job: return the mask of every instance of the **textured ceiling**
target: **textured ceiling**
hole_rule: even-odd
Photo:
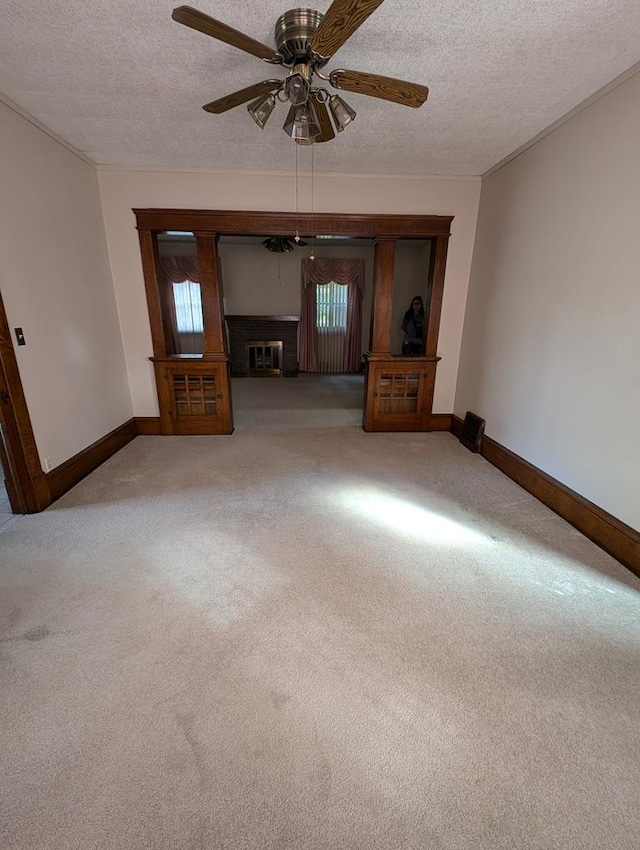
[[[337,53],[324,71],[340,67],[382,74],[429,85],[431,97],[418,111],[362,95],[345,93],[345,98],[358,112],[355,122],[330,143],[314,146],[315,169],[330,172],[480,175],[640,60],[640,2],[633,0],[386,0]],[[4,0],[0,36],[0,92],[98,164],[254,170],[292,170],[296,146],[281,130],[287,108],[281,103],[263,132],[252,122],[243,105],[220,116],[203,112],[203,104],[263,79],[282,75],[282,70],[171,20],[171,10],[180,3],[152,0]],[[189,0],[193,6],[267,44],[274,44],[273,28],[278,15],[296,5],[289,0]],[[318,0],[313,6],[325,13],[331,0]]]

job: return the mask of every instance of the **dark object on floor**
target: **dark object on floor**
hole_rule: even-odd
[[[481,440],[484,433],[485,424],[485,420],[469,411],[465,415],[462,433],[460,437],[460,442],[471,451],[476,453],[480,451]]]

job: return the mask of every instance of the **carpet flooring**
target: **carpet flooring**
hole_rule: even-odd
[[[362,383],[337,376],[308,387],[308,406],[294,392],[296,379],[234,383],[236,431],[229,437],[138,437],[42,514],[20,517],[0,533],[0,691],[2,795],[0,846],[7,850],[302,850],[635,850],[640,844],[640,580],[449,434],[365,434],[359,426]],[[276,392],[293,394],[279,409],[270,406]]]

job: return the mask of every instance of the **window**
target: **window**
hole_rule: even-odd
[[[189,280],[173,284],[173,293],[175,305],[177,330],[179,334],[190,333],[203,333],[203,315],[200,288],[200,284]]]
[[[350,287],[332,282],[327,284],[317,284],[316,289],[317,364],[317,371],[324,372],[341,372],[343,368],[347,321],[348,293]]]
[[[318,284],[316,288],[316,323],[318,331],[329,330],[339,330],[346,331],[347,323],[348,291],[348,286],[332,282],[327,284]]]

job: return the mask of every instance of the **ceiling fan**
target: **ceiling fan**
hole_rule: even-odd
[[[181,6],[173,10],[172,18],[178,22],[253,55],[270,64],[282,66],[288,72],[284,79],[267,79],[227,95],[203,106],[205,111],[219,114],[250,101],[247,108],[254,121],[263,129],[277,102],[289,102],[290,108],[283,129],[298,145],[329,141],[335,137],[334,127],[340,133],[354,120],[356,113],[340,96],[315,83],[314,76],[329,84],[332,88],[375,97],[417,109],[427,100],[429,90],[426,86],[392,78],[353,70],[337,69],[326,75],[321,70],[335,53],[370,15],[382,4],[383,0],[334,0],[325,14],[309,9],[293,9],[281,15],[275,23],[276,49],[261,43],[247,35],[189,6]]]
[[[301,240],[297,234],[296,237],[292,239],[288,237],[275,236],[266,238],[261,244],[269,251],[272,253],[288,253],[294,250],[294,247],[303,247],[307,245],[307,242]]]

